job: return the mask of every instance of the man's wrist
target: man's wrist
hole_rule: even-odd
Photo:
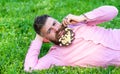
[[[88,18],[85,14],[82,14],[87,22]]]
[[[80,15],[80,16],[85,23],[88,19],[86,15],[84,14]]]

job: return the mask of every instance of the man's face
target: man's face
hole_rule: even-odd
[[[42,36],[49,40],[53,42],[58,42],[58,39],[56,37],[57,34],[59,29],[61,28],[61,23],[60,23],[56,20],[50,17],[48,17],[44,26],[43,26],[41,30]]]

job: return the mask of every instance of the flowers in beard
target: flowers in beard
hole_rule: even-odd
[[[56,37],[59,43],[59,46],[67,46],[71,44],[72,44],[72,42],[75,38],[74,39],[75,34],[71,28],[66,27],[62,26],[58,31],[56,35]]]

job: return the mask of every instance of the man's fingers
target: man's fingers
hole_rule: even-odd
[[[70,24],[70,19],[68,18],[64,18],[62,23],[65,27],[66,26]]]
[[[68,25],[69,23],[68,19],[69,20],[70,19],[66,18],[65,19],[65,24]]]
[[[65,24],[65,20],[63,20],[62,23],[63,26],[68,26]]]
[[[66,19],[65,17],[62,22],[62,24],[66,27],[67,26]]]
[[[67,21],[67,24],[71,24],[70,20],[72,19],[69,18],[65,21]]]

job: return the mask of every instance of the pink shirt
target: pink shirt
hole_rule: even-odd
[[[105,67],[109,65],[113,65],[120,66],[120,29],[105,29],[101,27],[96,26],[96,24],[97,24],[108,21],[112,19],[117,15],[118,11],[115,7],[111,6],[103,6],[84,14],[90,19],[86,22],[80,23],[74,25],[74,24],[70,26],[73,30],[75,33],[75,39],[72,44],[72,45],[65,47],[61,47],[56,45],[52,46],[47,54],[43,57],[38,59],[38,57],[42,43],[41,41],[37,39],[32,41],[32,42],[29,49],[25,59],[24,68],[25,71],[37,70],[46,69],[54,65],[59,66],[75,66],[88,67],[100,66]]]

